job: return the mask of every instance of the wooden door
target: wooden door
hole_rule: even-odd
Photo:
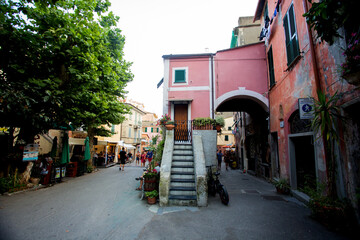
[[[176,124],[175,133],[175,141],[187,141],[189,140],[188,133],[188,105],[186,104],[175,104],[174,107],[174,119]]]

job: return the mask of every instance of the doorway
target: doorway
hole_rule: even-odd
[[[316,165],[315,158],[314,143],[312,134],[296,134],[292,135],[289,135],[290,151],[291,173],[291,184],[293,188],[296,187],[296,189],[304,189],[304,187],[308,187],[316,189]]]
[[[174,104],[174,120],[176,125],[174,135],[175,141],[180,142],[188,142],[190,139],[189,131],[188,130],[188,104]]]

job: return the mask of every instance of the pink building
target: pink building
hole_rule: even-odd
[[[164,113],[170,114],[171,118],[175,120],[190,120],[200,117],[209,117],[214,118],[214,111],[234,111],[239,108],[246,108],[250,106],[245,104],[235,104],[234,100],[241,100],[245,102],[253,102],[266,112],[268,111],[267,88],[267,80],[265,50],[263,43],[257,43],[242,46],[236,48],[219,51],[215,54],[164,55],[164,109]]]

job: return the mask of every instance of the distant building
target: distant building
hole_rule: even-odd
[[[260,21],[253,21],[254,17],[253,16],[249,16],[247,17],[239,17],[238,22],[238,26],[233,29],[233,35],[231,44],[231,48],[237,47],[253,43],[259,42],[259,32],[261,29]]]

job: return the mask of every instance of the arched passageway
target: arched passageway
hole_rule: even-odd
[[[253,96],[245,95],[230,95],[229,99],[224,99],[220,102],[217,101],[216,112],[220,113],[227,112],[232,112],[234,121],[232,128],[232,131],[235,136],[235,158],[240,169],[243,169],[247,171],[253,171],[258,176],[267,178],[271,178],[271,164],[270,155],[268,151],[269,146],[268,143],[268,113],[267,98],[264,102],[265,97],[260,99]]]

